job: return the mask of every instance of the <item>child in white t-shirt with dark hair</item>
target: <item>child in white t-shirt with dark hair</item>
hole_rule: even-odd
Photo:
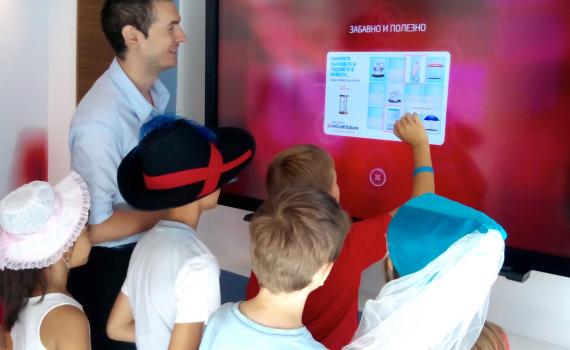
[[[131,206],[141,210],[166,210],[164,218],[137,243],[130,260],[126,279],[110,314],[107,326],[108,337],[119,341],[136,342],[137,349],[197,349],[208,317],[220,304],[219,267],[215,258],[206,246],[197,237],[196,228],[202,212],[216,206],[220,187],[232,180],[238,172],[246,166],[253,156],[255,144],[250,134],[244,130],[236,128],[207,129],[184,119],[171,116],[157,116],[141,130],[142,140],[122,161],[118,171],[118,184],[122,195]]]

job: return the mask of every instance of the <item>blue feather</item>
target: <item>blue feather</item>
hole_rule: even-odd
[[[192,120],[187,119],[173,114],[162,114],[154,117],[142,125],[139,135],[139,140],[141,141],[148,135],[157,130],[169,128],[174,126],[177,122],[182,121],[191,126],[195,128],[203,137],[209,141],[216,142],[216,135],[211,129],[207,128]]]

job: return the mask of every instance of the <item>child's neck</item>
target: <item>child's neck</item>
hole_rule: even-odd
[[[275,294],[262,287],[256,297],[239,305],[239,310],[247,317],[253,321],[269,328],[286,329],[296,329],[302,327],[302,314],[306,300],[310,292],[307,288],[302,290],[289,293],[283,293]]]
[[[41,296],[42,294],[53,293],[59,293],[68,294],[67,289],[67,285],[69,269],[65,265],[62,260],[61,260],[56,263],[48,268],[44,269],[44,276],[46,284],[45,286],[45,290],[42,291],[41,287],[37,286],[32,294],[34,296]]]
[[[190,204],[180,207],[168,209],[163,219],[167,220],[179,222],[187,225],[196,231],[201,213],[200,207],[192,203]]]

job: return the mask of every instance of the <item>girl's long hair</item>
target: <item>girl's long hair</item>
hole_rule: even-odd
[[[45,293],[46,283],[42,269],[10,270],[6,269],[0,272],[0,298],[4,305],[4,315],[3,324],[6,331],[10,331],[18,319],[19,314],[26,305],[29,299],[38,288],[41,290],[42,298]]]

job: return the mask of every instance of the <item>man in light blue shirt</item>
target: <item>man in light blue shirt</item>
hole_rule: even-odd
[[[162,212],[145,212],[133,210],[127,206],[118,189],[116,178],[117,169],[123,157],[137,144],[140,126],[151,117],[164,112],[169,99],[169,93],[158,78],[160,72],[176,66],[178,46],[187,39],[180,25],[180,17],[174,3],[169,0],[106,0],[101,13],[101,22],[104,32],[116,55],[108,70],[99,78],[81,101],[72,120],[70,132],[71,167],[84,178],[91,194],[90,237],[96,246],[92,251],[88,265],[70,275],[70,291],[84,307],[91,323],[93,349],[119,349],[118,343],[111,343],[105,335],[105,324],[114,299],[118,293],[125,276],[130,255],[139,234],[151,228],[161,218]]]
[[[145,99],[121,67],[116,57],[108,69],[96,82],[78,106],[72,121],[70,132],[70,144],[72,159],[72,168],[85,176],[91,194],[92,202],[89,222],[95,230],[100,225],[115,226],[118,234],[114,234],[114,230],[97,232],[91,235],[94,245],[109,247],[131,243],[138,241],[137,229],[129,229],[121,225],[107,225],[119,215],[138,215],[130,209],[118,191],[116,177],[118,165],[124,156],[138,143],[140,126],[150,118],[163,112],[169,99],[169,93],[160,80],[155,80],[150,90],[154,106]],[[141,219],[148,217],[145,212]]]

